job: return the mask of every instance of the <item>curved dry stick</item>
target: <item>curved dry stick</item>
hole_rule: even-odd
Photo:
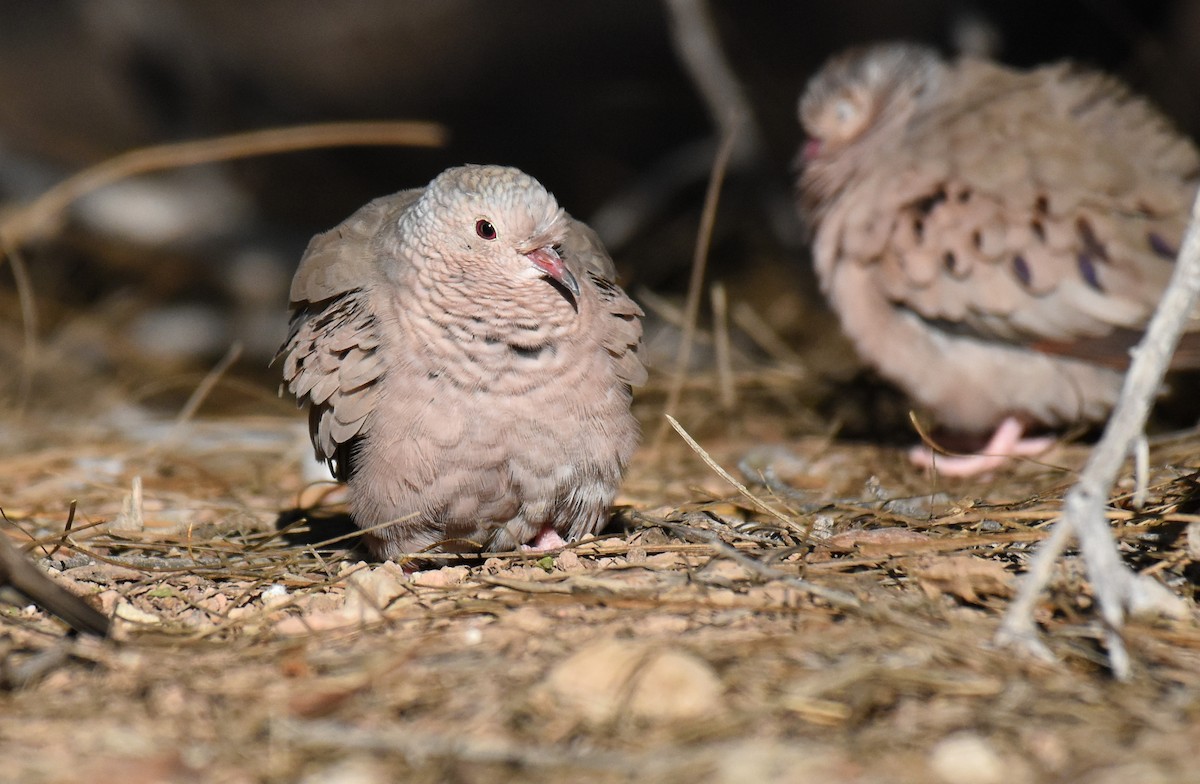
[[[339,146],[408,146],[431,147],[443,145],[448,134],[444,127],[436,123],[415,121],[376,121],[331,123],[259,130],[199,140],[172,143],[136,149],[116,156],[86,169],[57,184],[30,203],[11,212],[0,221],[0,265],[6,260],[12,261],[26,334],[18,397],[23,407],[32,387],[33,363],[38,352],[36,312],[27,273],[18,253],[21,246],[51,233],[72,203],[93,192],[123,179],[152,172],[235,159]]]
[[[412,121],[379,121],[375,122],[348,122],[265,129],[199,140],[172,143],[136,149],[116,156],[79,172],[53,187],[29,204],[10,213],[0,224],[0,237],[5,245],[19,246],[46,234],[70,205],[87,194],[123,179],[146,173],[234,159],[341,146],[407,146],[434,147],[444,144],[447,134],[444,127],[436,123]]]

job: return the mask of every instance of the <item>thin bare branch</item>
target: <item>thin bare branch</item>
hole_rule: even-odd
[[[761,146],[759,133],[750,102],[723,51],[710,10],[705,0],[664,0],[671,22],[671,39],[677,55],[704,101],[712,119],[720,129],[722,138],[737,136],[735,153],[739,160],[756,155]]]

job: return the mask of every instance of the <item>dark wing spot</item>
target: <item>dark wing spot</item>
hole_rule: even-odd
[[[969,201],[973,194],[970,188],[964,188],[958,195],[958,201],[961,203],[965,203]]]
[[[525,346],[510,343],[509,347],[512,352],[519,357],[529,359],[534,359],[542,355],[543,352],[548,352],[552,357],[556,352],[555,347],[551,344],[542,344],[531,346]]]
[[[946,251],[943,256],[943,263],[944,267],[948,272],[953,273],[956,271],[957,263],[956,255],[951,251]]]
[[[972,242],[975,248],[979,251],[982,247],[982,233],[978,230],[974,230],[971,236]]]
[[[334,453],[327,461],[332,474],[338,481],[344,482],[350,479],[355,470],[357,462],[355,458],[360,449],[363,440],[363,436],[357,436],[345,442],[336,444]],[[314,406],[310,411],[318,411],[320,407]]]
[[[1039,195],[1035,202],[1034,208],[1036,213],[1041,216],[1045,216],[1049,214],[1049,201],[1047,196],[1043,194],[1044,195]]]
[[[1077,258],[1077,263],[1079,271],[1084,281],[1095,290],[1104,294],[1104,289],[1099,280],[1097,268],[1091,257],[1086,253],[1080,253]]]
[[[1020,254],[1013,256],[1012,265],[1013,271],[1019,282],[1028,288],[1032,282],[1032,276],[1030,268],[1027,262]]]
[[[1162,236],[1152,231],[1147,233],[1147,241],[1150,248],[1155,254],[1161,258],[1171,261],[1175,260],[1178,254],[1178,250],[1165,240]]]
[[[941,185],[931,194],[913,201],[913,207],[920,213],[922,217],[929,215],[937,206],[947,200],[947,194],[945,186]]]
[[[1089,221],[1085,217],[1081,217],[1076,220],[1076,228],[1079,234],[1081,242],[1083,243],[1084,251],[1099,261],[1106,262],[1110,260],[1107,250],[1097,237]]]

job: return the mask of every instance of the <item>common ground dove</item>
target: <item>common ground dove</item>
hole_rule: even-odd
[[[994,455],[1036,452],[1048,446],[1047,440],[1021,439],[1026,426],[1055,426],[1103,419],[1117,398],[1130,347],[1135,344],[1168,279],[1200,175],[1197,151],[1157,111],[1114,79],[1064,62],[1023,72],[980,60],[945,61],[930,49],[908,44],[883,44],[849,51],[833,58],[812,78],[800,102],[800,120],[809,137],[801,153],[800,210],[813,232],[813,255],[821,286],[861,355],[952,431],[980,435],[996,429],[985,451]],[[943,474],[989,471],[1003,460],[938,458]],[[919,463],[931,460],[928,452],[913,454]]]
[[[405,553],[512,549],[520,545],[546,549],[602,529],[623,472],[639,440],[638,426],[630,411],[631,389],[646,377],[639,355],[642,310],[615,284],[615,267],[594,232],[565,213],[540,183],[514,168],[466,165],[445,171],[427,186],[374,200],[335,228],[312,239],[291,284],[292,328],[282,351],[287,388],[310,410],[310,432],[319,459],[327,460],[335,477],[348,482],[352,515],[376,557],[389,558]]]

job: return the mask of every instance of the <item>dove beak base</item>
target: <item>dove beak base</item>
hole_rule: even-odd
[[[565,266],[561,258],[553,248],[544,247],[536,249],[525,254],[532,263],[550,277],[562,285],[576,297],[580,295],[579,285],[575,277]]]

